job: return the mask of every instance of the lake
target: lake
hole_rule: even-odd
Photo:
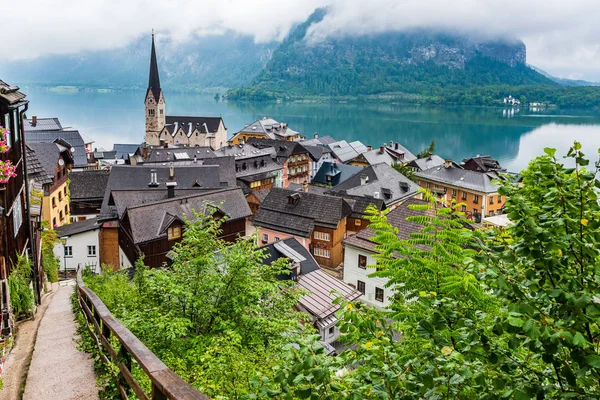
[[[167,115],[222,116],[230,136],[248,123],[265,116],[289,123],[290,127],[310,138],[314,132],[350,141],[357,140],[375,147],[391,140],[400,142],[410,150],[416,153],[428,146],[432,139],[436,142],[437,153],[442,157],[457,160],[470,156],[489,154],[496,158],[511,171],[518,171],[524,168],[533,157],[543,153],[543,147],[554,147],[563,155],[574,140],[580,141],[587,154],[594,155],[600,147],[600,112],[591,110],[525,110],[515,111],[511,109],[468,107],[441,107],[383,104],[287,103],[242,103],[217,101],[211,96],[188,93],[171,93],[165,90]],[[95,146],[111,150],[113,143],[140,143],[144,136],[144,91],[100,92],[89,91],[67,92],[22,88],[30,101],[28,116],[59,117],[63,126],[72,126],[96,142]]]

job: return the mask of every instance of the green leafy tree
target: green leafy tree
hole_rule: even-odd
[[[103,276],[89,276],[85,279],[117,318],[123,323],[171,368],[183,378],[211,397],[237,398],[249,392],[251,378],[273,367],[281,358],[286,345],[299,341],[302,337],[314,333],[311,327],[301,328],[307,316],[294,310],[302,294],[291,281],[278,281],[277,276],[288,273],[287,264],[279,262],[263,266],[263,251],[257,251],[255,238],[242,239],[234,243],[225,242],[217,238],[222,220],[203,213],[195,213],[194,222],[187,222],[182,241],[173,248],[173,266],[163,269],[148,269],[140,258],[135,265],[135,276],[131,281],[125,273],[105,271]]]
[[[58,272],[60,264],[60,260],[54,255],[54,247],[59,241],[55,231],[48,228],[48,221],[42,221],[42,227],[45,228],[41,233],[41,246],[42,244],[41,252],[43,269],[49,282],[58,282]]]

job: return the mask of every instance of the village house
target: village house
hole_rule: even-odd
[[[429,156],[412,160],[406,165],[414,171],[422,171],[443,165],[445,161],[444,159],[437,155],[429,155]]]
[[[152,41],[148,87],[145,98],[145,144],[149,146],[178,145],[208,147],[215,150],[225,145],[227,138],[227,130],[221,117],[167,116],[165,98],[161,88],[153,32]]]
[[[375,243],[370,240],[376,235],[369,227],[353,235],[349,235],[343,242],[344,248],[344,258],[343,281],[362,293],[360,300],[372,306],[384,308],[390,305],[394,292],[394,287],[388,287],[388,279],[380,277],[370,277],[376,270],[374,266],[376,262],[375,256],[377,252]],[[412,210],[409,206],[415,204],[428,204],[422,200],[412,198],[407,200],[387,215],[388,222],[394,227],[398,229],[398,237],[403,240],[409,239],[411,233],[421,232],[422,226],[416,223],[407,221],[407,217],[432,214],[434,210]]]
[[[302,138],[299,132],[292,130],[287,123],[277,121],[271,118],[263,117],[246,126],[236,133],[233,136],[229,141],[232,145],[237,145],[245,143],[251,138],[262,139],[282,140],[289,141],[296,141]]]
[[[392,209],[396,207],[403,201],[416,195],[419,188],[419,186],[386,163],[381,163],[364,168],[360,173],[352,176],[344,182],[325,192],[336,196],[342,196],[350,195],[383,200],[385,207]]]
[[[149,149],[146,147],[138,149],[135,155],[137,165],[143,164],[144,165],[158,164],[165,165],[188,165],[202,163],[202,160],[218,157],[210,147],[196,147],[192,148],[186,147],[171,147],[160,147]]]
[[[331,150],[329,148],[320,145],[316,146],[312,146],[303,144],[303,146],[309,153],[311,161],[310,170],[310,177],[309,181],[313,180],[318,170],[322,167],[323,163],[333,161],[333,158],[331,154]]]
[[[14,175],[3,175],[0,184],[0,215],[2,216],[0,226],[0,336],[7,336],[11,334],[14,322],[10,313],[10,295],[8,285],[8,277],[17,260],[17,256],[26,254],[37,255],[37,238],[32,238],[32,233],[29,226],[28,203],[28,187],[25,180],[26,172],[25,164],[26,160],[25,142],[23,138],[22,120],[23,114],[27,110],[28,102],[17,86],[12,86],[0,80],[0,125],[7,130],[0,139],[6,147],[4,151],[0,153],[0,161],[4,167],[14,166]],[[39,300],[41,286],[38,259],[32,256],[34,265],[32,270],[36,302]]]
[[[454,200],[458,203],[465,203],[462,207],[462,211],[466,213],[467,217],[480,222],[482,217],[491,216],[502,214],[506,198],[498,194],[498,186],[492,182],[500,177],[496,172],[478,172],[465,169],[450,160],[446,160],[444,165],[414,173],[418,185],[429,190],[443,200],[447,202]]]
[[[84,171],[72,172],[69,177],[70,181],[69,189],[70,193],[70,214],[72,222],[81,221],[96,217],[100,212],[110,173],[108,170],[88,170]]]
[[[397,158],[390,152],[386,150],[386,146],[382,145],[377,149],[373,150],[369,145],[367,151],[358,155],[358,156],[353,159],[348,161],[347,164],[357,166],[367,167],[367,166],[376,164],[381,163],[385,163],[391,166],[396,162]]]
[[[90,218],[88,219],[76,222],[56,228],[56,234],[60,241],[54,245],[54,255],[60,262],[60,271],[65,273],[75,271],[79,268],[89,267],[96,273],[100,273],[99,252],[99,236],[101,225],[96,218]]]
[[[229,144],[215,152],[217,157],[221,157],[230,156],[235,158],[235,171],[238,184],[244,191],[247,195],[252,191],[267,189],[274,187],[282,187],[283,183],[282,179],[284,167],[276,159],[277,153],[273,147],[269,147],[259,148],[247,143],[235,145]]]
[[[175,197],[174,190],[169,189],[177,185],[177,178],[173,178],[167,185],[168,194],[166,199],[127,207],[120,222],[119,239],[119,246],[130,264],[134,263],[143,254],[145,264],[151,267],[159,267],[169,263],[169,253],[175,244],[181,241],[185,230],[185,220],[192,222],[196,220],[195,212],[206,215],[212,215],[216,218],[226,218],[220,229],[219,238],[228,241],[233,241],[246,235],[246,220],[252,214],[241,189],[237,188],[227,188],[215,192],[198,194],[181,197]]]
[[[28,144],[39,143],[49,143],[61,141],[64,146],[71,150],[71,155],[73,159],[72,170],[84,170],[95,163],[93,160],[88,159],[88,154],[87,150],[93,142],[89,140],[86,142],[81,134],[78,130],[68,127],[64,128],[61,124],[58,118],[39,118],[34,116],[30,119],[24,119],[24,128],[26,141]]]
[[[508,171],[501,166],[499,162],[488,155],[484,156],[477,155],[476,157],[467,158],[463,159],[461,163],[461,167],[468,170],[479,172],[491,172],[504,173]]]
[[[123,239],[120,229],[120,222],[123,218],[128,208],[158,201],[169,199],[171,189],[175,198],[199,194],[209,193],[228,188],[236,188],[235,175],[233,157],[223,157],[213,159],[226,162],[222,165],[200,165],[180,166],[172,169],[163,165],[137,166],[114,166],[111,171],[105,192],[100,213],[98,217],[102,225],[100,236],[100,263],[110,265],[114,268],[129,266],[129,260],[118,243]],[[172,173],[177,175],[177,185],[168,186],[169,178]]]
[[[395,158],[397,163],[402,164],[406,164],[418,158],[411,152],[398,142],[389,141],[385,149]]]
[[[277,188],[273,188],[261,203],[253,222],[259,233],[259,240],[265,244],[294,236],[315,258],[322,267],[336,268],[342,261],[343,255],[341,242],[346,235],[346,218],[353,212],[350,206],[343,198],[304,192],[299,192]]]
[[[307,293],[301,298],[297,308],[311,316],[313,326],[318,330],[322,344],[332,345],[338,338],[340,334],[337,324],[338,320],[335,314],[340,309],[340,303],[333,303],[338,296],[347,301],[354,301],[361,296],[360,292],[322,270],[309,251],[293,237],[284,240],[280,240],[264,246],[260,248],[264,253],[266,257],[263,261],[264,264],[269,265],[282,258],[288,260],[289,275],[281,275],[278,279],[295,281],[299,289],[303,290]]]
[[[349,142],[342,140],[341,141],[335,142],[328,145],[328,147],[331,151],[333,157],[335,161],[341,163],[345,163],[350,161],[356,158],[360,154],[367,152],[368,150],[367,146],[366,146],[359,141]]]
[[[45,183],[43,186],[42,220],[47,221],[50,227],[54,228],[70,223],[69,179],[68,175],[72,168],[73,162],[70,149],[67,144],[59,140],[55,143],[32,143],[27,145],[45,172],[51,183]]]
[[[247,142],[258,149],[274,148],[277,162],[283,166],[281,177],[282,187],[287,188],[290,183],[296,183],[301,184],[310,179],[311,160],[309,151],[297,142],[282,140],[260,139],[251,139]]]
[[[308,139],[302,140],[300,141],[302,145],[315,146],[327,146],[338,141],[338,140],[328,135],[321,136],[316,132],[315,132],[312,139]]]

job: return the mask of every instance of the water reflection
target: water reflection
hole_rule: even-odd
[[[518,170],[526,166],[528,161],[549,146],[566,150],[575,138],[591,149],[600,148],[600,115],[593,111],[578,112],[548,109],[541,110],[464,107],[433,107],[386,104],[282,103],[238,103],[215,100],[213,96],[165,92],[168,114],[173,115],[222,115],[230,135],[255,119],[270,116],[285,122],[309,137],[315,132],[347,140],[360,140],[375,147],[391,140],[400,142],[416,152],[424,148],[434,139],[439,155],[457,160],[478,154],[489,154],[497,158],[511,170]],[[27,90],[28,97],[31,102],[28,114],[41,117],[58,116],[65,125],[75,127],[96,141],[96,147],[111,148],[113,143],[140,142],[144,135],[143,91],[133,91],[104,93],[90,92],[60,93],[37,90]]]

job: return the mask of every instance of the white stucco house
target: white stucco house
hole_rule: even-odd
[[[395,288],[388,285],[389,279],[369,276],[377,271],[373,267],[376,263],[376,244],[370,240],[376,235],[369,227],[356,234],[349,236],[343,241],[344,247],[344,259],[343,278],[344,282],[357,289],[363,295],[358,299],[367,304],[380,308],[389,306],[395,292]],[[412,204],[428,204],[422,200],[412,198],[405,201],[387,214],[388,221],[393,227],[398,228],[398,237],[403,240],[409,238],[411,233],[415,233],[423,229],[421,225],[405,220],[410,216],[422,215],[433,211],[427,211],[413,210],[408,207]]]
[[[81,221],[62,226],[56,229],[57,238],[62,239],[54,246],[54,255],[60,259],[60,271],[71,271],[88,266],[95,272],[100,272],[99,251],[99,235],[101,224],[98,223],[97,218],[91,218],[86,220]]]

